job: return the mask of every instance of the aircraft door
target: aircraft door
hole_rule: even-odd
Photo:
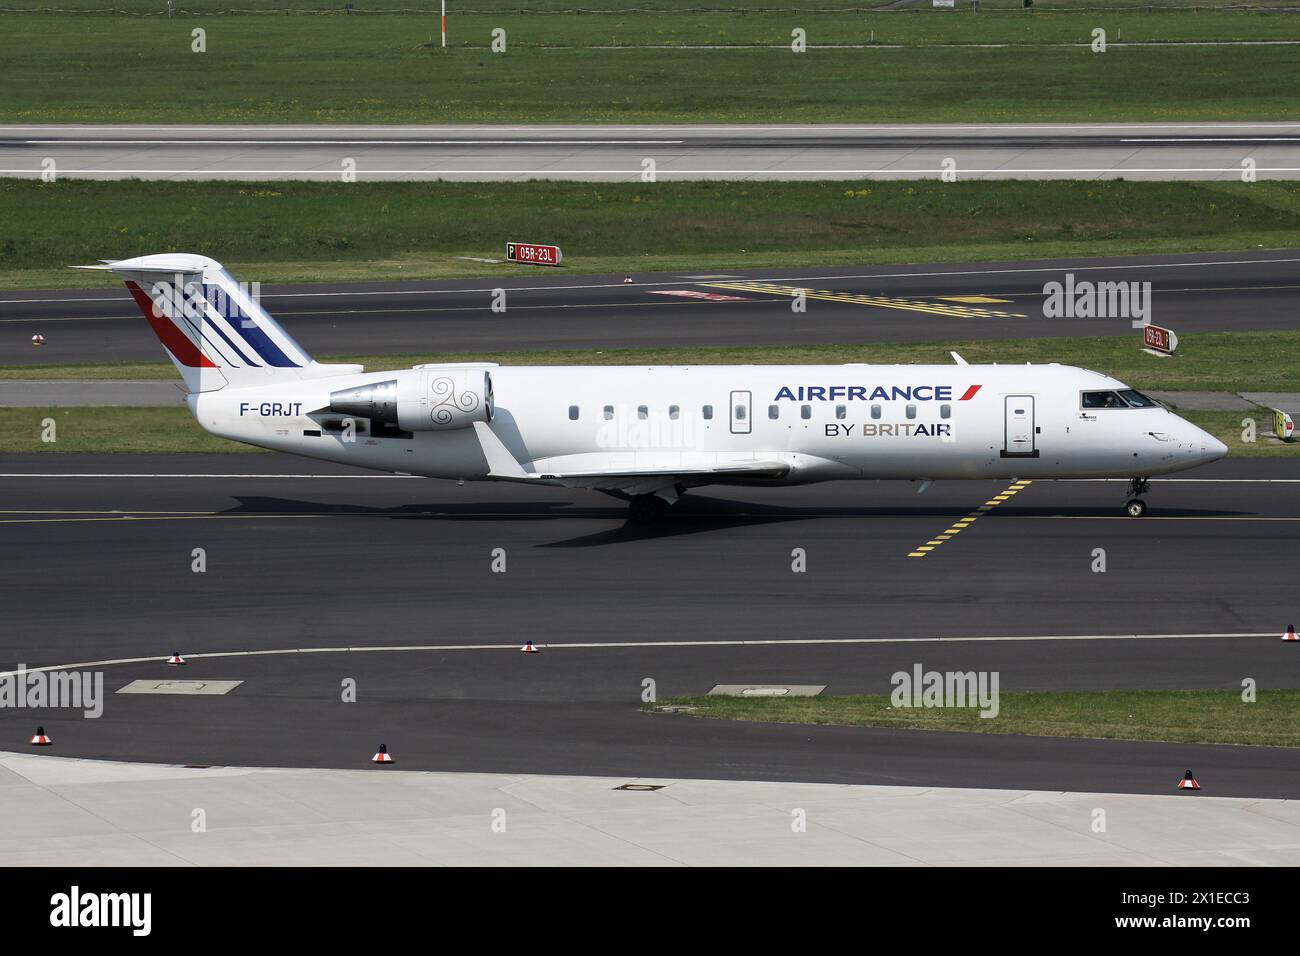
[[[1010,395],[1005,397],[1004,447],[1000,457],[1039,457],[1039,452],[1036,447],[1036,436],[1034,396],[1026,395]]]
[[[730,429],[733,434],[750,434],[752,429],[751,414],[752,396],[750,391],[731,391],[730,396]]]

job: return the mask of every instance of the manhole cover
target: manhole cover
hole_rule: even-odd
[[[243,682],[238,680],[188,680],[166,679],[142,679],[133,681],[119,689],[116,693],[123,694],[197,695],[225,695]]]
[[[716,686],[709,691],[709,696],[760,697],[804,697],[817,696],[824,690],[826,685],[770,684],[725,684]]]

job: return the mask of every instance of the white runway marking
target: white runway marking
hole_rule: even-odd
[[[1010,636],[954,637],[731,640],[551,643],[534,642],[538,648],[550,650],[638,649],[717,647],[955,643],[1026,642],[1266,638],[1278,639],[1281,632],[1242,632],[1163,634]],[[187,661],[210,659],[308,654],[398,652],[493,651],[512,651],[519,654],[519,641],[506,644],[466,644],[391,646],[347,646],[196,653],[183,653]],[[165,664],[166,655],[103,660],[24,668],[26,673],[70,670],[144,663]],[[0,678],[19,675],[19,670],[0,671]]]
[[[419,475],[373,474],[343,475],[303,474],[223,473],[203,474],[199,473],[0,473],[0,478],[49,478],[60,477],[83,478],[194,478],[201,479],[224,478],[327,479],[424,479]]]
[[[1125,143],[1150,143],[1165,142],[1180,143],[1203,142],[1225,142],[1229,143],[1246,142],[1300,142],[1300,137],[1203,137],[1199,138],[1157,137],[1133,138],[1120,139]]]
[[[686,140],[546,140],[503,139],[499,140],[418,140],[397,138],[382,140],[335,140],[329,139],[307,140],[255,139],[240,140],[214,139],[210,140],[190,139],[145,139],[137,140],[104,138],[100,139],[68,139],[26,140],[26,145],[252,145],[279,146],[377,146],[400,145],[433,146],[524,145],[535,146],[683,145]]]
[[[35,473],[20,472],[16,473],[0,473],[0,478],[194,478],[202,479],[225,478],[320,479],[402,479],[425,478],[420,475],[371,474],[343,475],[258,473],[55,473],[39,472]],[[1152,483],[1244,483],[1249,484],[1300,483],[1300,478],[1168,478],[1156,477],[1149,479]],[[1128,478],[1092,478],[1080,479],[1065,478],[1061,479],[1039,479],[1047,481],[1074,482],[1129,482]],[[999,481],[992,478],[950,480]]]

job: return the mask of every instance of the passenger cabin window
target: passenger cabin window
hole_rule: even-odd
[[[576,421],[579,417],[579,407],[576,405],[571,405],[568,410],[568,416],[570,420]]]
[[[945,403],[940,406],[940,415],[942,419],[949,419],[951,416],[951,405]]]
[[[670,419],[675,420],[679,419],[680,413],[680,407],[672,404],[669,408],[669,415]]]
[[[603,411],[605,421],[611,420],[614,416],[614,406],[610,405],[605,405]]]
[[[847,406],[843,405],[837,405],[835,411],[836,418],[839,420],[844,420],[847,416]]]
[[[702,407],[703,418],[706,420],[712,420],[713,416],[713,407],[710,405],[706,405]]]
[[[805,404],[801,406],[801,419],[807,420],[811,418],[812,411],[810,405]]]
[[[648,407],[644,405],[638,407],[638,419],[644,420],[648,418]]]
[[[909,419],[915,419],[917,414],[917,406],[913,404],[906,405],[906,417]]]
[[[775,420],[779,418],[779,405],[773,404],[768,406],[768,415],[769,419]]]
[[[882,410],[880,405],[871,405],[871,419],[880,419],[882,414]]]
[[[1082,392],[1082,408],[1087,409],[1120,408],[1129,407],[1117,392],[1111,391]]]

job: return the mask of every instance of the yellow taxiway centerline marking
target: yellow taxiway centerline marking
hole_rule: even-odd
[[[845,293],[760,282],[712,282],[700,284],[705,287],[796,297],[800,295],[819,300],[905,310],[957,317],[974,318],[1024,318],[1024,314],[959,305],[943,305],[937,302],[875,295]]]
[[[930,552],[937,546],[948,540],[975,522],[979,517],[1010,498],[1013,493],[1022,490],[1030,484],[1031,480],[1017,480],[1007,490],[994,497],[959,521],[955,521],[940,535],[928,542],[927,546],[919,547],[908,553],[907,557],[923,557]]]

